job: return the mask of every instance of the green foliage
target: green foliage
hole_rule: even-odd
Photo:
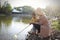
[[[60,11],[59,7],[60,9],[60,6],[53,6],[55,5],[46,7],[46,9],[44,11],[49,18],[55,18],[59,19],[59,20],[52,21],[52,27],[58,30],[60,30]]]
[[[33,12],[34,10],[32,7],[28,6],[23,6],[23,13],[28,13],[29,14]]]
[[[54,6],[47,6],[45,10],[44,8],[44,12],[45,12],[47,16],[54,17],[60,16],[60,8],[59,10],[60,6],[56,6],[52,5]]]
[[[30,23],[31,18],[29,17],[23,17],[22,20],[23,23]]]
[[[58,21],[57,20],[53,20],[52,23],[52,28],[57,29]]]
[[[31,21],[28,19],[23,19],[22,22],[25,23],[29,23]]]
[[[34,10],[35,9],[30,6],[22,6],[21,7],[17,7],[13,8],[19,11],[22,11],[23,14],[31,14]]]
[[[1,9],[2,13],[5,13],[5,9],[4,4]]]
[[[10,5],[11,4],[7,4],[5,8],[6,12],[6,13],[10,13],[12,9]]]
[[[1,10],[1,6],[0,4],[0,8]]]
[[[60,30],[60,20],[54,20],[56,21],[52,21],[52,27],[57,30]]]
[[[0,6],[0,12],[1,10],[1,4]]]
[[[10,17],[2,16],[0,18],[0,24],[1,26],[1,21],[5,23],[7,26],[11,24],[12,18],[13,17],[8,16]]]
[[[57,27],[59,31],[60,29],[60,18],[58,21],[58,26]]]
[[[9,13],[13,10],[12,9],[11,5],[7,2],[7,4],[4,4],[1,9],[2,13],[7,14],[11,14]],[[6,3],[6,2],[5,1],[5,3]]]

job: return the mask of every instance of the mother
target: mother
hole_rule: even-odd
[[[48,40],[48,39],[50,35],[50,27],[48,19],[44,13],[42,12],[40,8],[37,8],[35,12],[36,14],[39,18],[39,23],[41,26],[40,35],[43,39],[44,40]]]

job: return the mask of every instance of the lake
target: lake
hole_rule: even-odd
[[[2,16],[0,17],[0,40],[25,40],[27,34],[28,34],[28,31],[30,31],[32,29],[32,25],[29,25],[29,23],[22,22],[22,17],[21,17],[20,16],[18,17],[18,16],[15,16],[15,17],[4,17],[4,16]],[[26,29],[24,29],[25,27]],[[27,26],[28,26],[28,27]],[[27,27],[27,28],[26,27]],[[24,29],[24,30],[23,29]]]

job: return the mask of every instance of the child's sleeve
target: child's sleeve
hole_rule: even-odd
[[[40,22],[39,21],[39,19],[34,19],[32,18],[30,22],[32,24]]]

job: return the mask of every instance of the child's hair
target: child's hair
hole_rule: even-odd
[[[32,15],[36,16],[35,12],[33,12]]]

